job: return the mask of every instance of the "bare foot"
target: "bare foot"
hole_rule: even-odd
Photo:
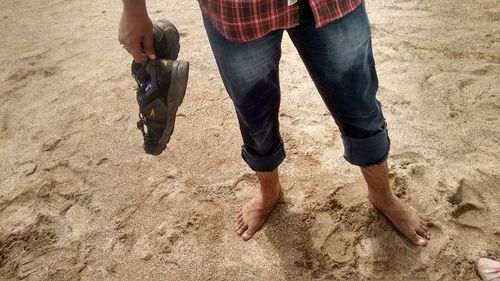
[[[396,228],[414,244],[420,246],[425,246],[430,238],[430,234],[428,229],[427,220],[424,215],[415,210],[414,208],[408,205],[395,196],[391,199],[386,201],[386,203],[380,204],[372,200],[373,204],[391,221]]]
[[[269,214],[276,204],[281,194],[281,187],[279,183],[275,185],[275,186],[264,191],[262,190],[252,199],[245,204],[238,216],[236,220],[237,227],[235,232],[245,241],[250,240],[257,231],[261,228]]]
[[[425,246],[430,238],[430,235],[428,230],[427,219],[413,208],[402,201],[393,194],[389,186],[388,169],[387,163],[385,160],[383,163],[361,168],[363,175],[367,181],[370,199],[373,203],[393,224],[397,229],[413,243],[420,246]]]

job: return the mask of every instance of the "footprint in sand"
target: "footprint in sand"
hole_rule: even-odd
[[[175,249],[177,242],[183,239],[187,235],[191,237],[192,233],[195,238],[203,239],[205,235],[217,235],[211,232],[221,233],[215,229],[211,229],[218,227],[222,228],[220,224],[221,220],[217,221],[216,216],[211,216],[198,212],[190,212],[183,215],[179,219],[172,222],[164,223],[159,226],[149,235],[150,239],[154,244],[153,248],[158,248],[160,253],[167,255],[175,251]],[[207,207],[208,202],[207,204],[200,204],[199,206]],[[138,241],[140,246],[140,241]]]
[[[430,222],[428,226],[429,226],[429,230],[432,234],[432,239],[430,243],[432,243],[432,247],[427,248],[429,249],[427,253],[424,254],[431,259],[435,257],[440,253],[443,248],[447,247],[448,243],[451,241],[448,235],[444,233],[443,229],[438,223]]]
[[[334,222],[331,216],[327,213],[318,213],[316,217],[315,221],[311,229],[311,234],[313,245],[316,249],[320,249],[324,244],[326,240],[332,231],[334,226]]]
[[[76,168],[72,167],[68,161],[59,161],[48,167],[43,168],[42,171],[47,172],[51,177],[57,183],[56,187],[54,191],[58,193],[58,195],[67,199],[72,199],[81,196],[88,188],[88,181],[82,173]]]
[[[31,69],[19,68],[21,69],[16,70],[16,72],[8,77],[7,80],[8,81],[20,82],[24,80],[33,76],[41,75],[45,78],[51,77],[59,71],[59,68],[56,66],[51,66],[49,67],[42,67]]]
[[[15,278],[21,275],[27,277],[37,270],[28,270],[31,262],[47,254],[57,241],[57,237],[53,228],[53,221],[49,218],[45,216],[39,215],[34,222],[22,226],[18,226],[12,231],[4,231],[0,236],[0,275],[4,278]]]
[[[395,172],[390,172],[389,175],[389,184],[394,194],[399,198],[404,199],[408,199],[408,182],[407,178]]]
[[[496,67],[492,65],[488,65],[477,69],[470,72],[471,74],[479,76],[483,76],[487,75],[492,72],[495,68]]]
[[[43,152],[47,152],[55,150],[59,145],[63,139],[64,138],[59,137],[58,138],[54,138],[49,140],[42,145],[41,147],[41,151]]]
[[[336,262],[341,263],[351,261],[353,257],[354,245],[354,241],[357,235],[353,232],[347,231],[346,230],[336,229],[328,237],[325,242],[325,250],[329,257]]]
[[[465,88],[471,85],[475,82],[475,79],[467,78],[462,78],[464,79],[460,79],[457,83],[458,88],[462,91]]]
[[[315,221],[311,229],[311,234],[313,245],[316,249],[326,253],[334,262],[343,263],[352,260],[354,249],[354,242],[356,237],[355,233],[345,229],[339,224],[336,225],[331,216],[327,213],[319,213],[316,217]]]
[[[494,220],[500,216],[500,204],[498,200],[500,197],[500,176],[484,174],[482,180],[474,180],[462,179],[455,190],[448,196],[448,201],[453,207],[451,214],[451,221],[463,227],[480,231],[489,232],[494,233],[499,230],[497,221]]]
[[[232,178],[226,182],[221,182],[213,184],[201,185],[197,185],[192,187],[196,196],[197,200],[220,200],[228,202],[232,202],[238,198],[248,198],[253,195],[254,188],[259,185],[256,176],[252,173],[244,173],[239,176],[235,178]]]
[[[24,162],[18,165],[18,172],[23,175],[25,176],[29,176],[35,173],[38,167],[39,166],[32,161],[26,161],[28,162]]]
[[[9,112],[5,112],[2,114],[2,118],[0,120],[0,139],[8,139],[11,137],[10,130],[9,131],[10,127],[9,125],[10,123],[10,114]]]
[[[389,175],[389,181],[391,188],[396,196],[405,200],[409,199],[409,195],[410,183],[414,182],[418,182],[419,186],[427,184],[425,175],[427,172],[427,162],[420,154],[412,152],[405,152],[393,155],[392,160],[394,164],[391,165]]]

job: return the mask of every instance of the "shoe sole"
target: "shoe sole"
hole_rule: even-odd
[[[169,21],[164,19],[160,19],[154,23],[153,27],[154,39],[154,46],[156,54],[159,59],[163,59],[176,60],[180,49],[180,45],[179,41],[180,37],[179,33],[176,27]],[[162,39],[166,40],[166,44],[165,48],[160,50],[161,46]]]
[[[174,129],[176,116],[178,108],[182,104],[186,91],[189,73],[189,62],[181,61],[174,61],[172,68],[171,82],[171,86],[168,92],[167,103],[168,115],[167,119],[166,126],[158,143],[157,149],[150,154],[154,155],[158,155],[162,153],[166,147],[166,144],[169,142]]]

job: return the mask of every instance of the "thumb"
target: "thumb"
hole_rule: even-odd
[[[151,32],[149,32],[145,35],[143,43],[144,50],[149,59],[152,60],[156,59],[156,57],[153,46],[153,33]]]

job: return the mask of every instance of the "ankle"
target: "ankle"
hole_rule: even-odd
[[[281,186],[279,182],[279,181],[271,185],[267,185],[265,186],[261,185],[260,188],[260,192],[259,192],[262,196],[262,197],[266,199],[270,199],[275,198],[280,196],[281,192]]]
[[[370,193],[369,196],[370,201],[380,210],[389,211],[393,209],[398,206],[399,200],[392,192],[389,192],[389,193],[381,195],[382,194],[374,194]]]
[[[269,193],[273,194],[279,192],[280,190],[280,186],[279,175],[277,169],[274,170],[270,172],[257,172],[256,175],[260,184],[260,187],[261,193]]]

